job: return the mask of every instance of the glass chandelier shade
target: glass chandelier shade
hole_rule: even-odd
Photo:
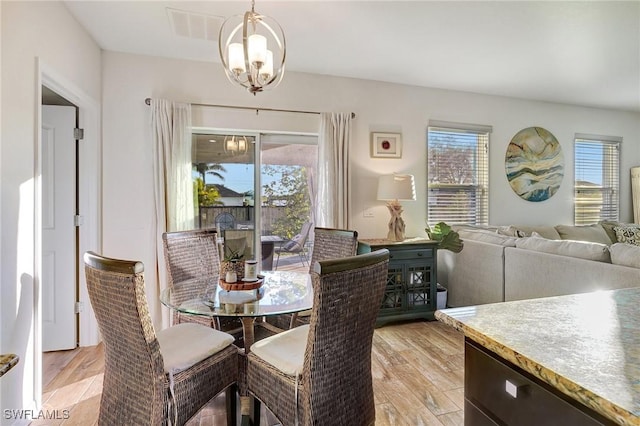
[[[247,153],[248,149],[248,139],[244,136],[239,136],[234,135],[230,136],[225,136],[223,148],[225,153],[231,154],[232,156],[239,155],[243,155]]]
[[[231,16],[221,26],[219,37],[219,53],[227,78],[232,82],[247,88],[249,92],[255,94],[269,88],[276,87],[282,79],[285,69],[286,45],[285,37],[281,27],[273,18],[256,13],[254,9],[254,0],[252,0],[251,10],[242,15]]]

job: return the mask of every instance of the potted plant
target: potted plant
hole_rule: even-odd
[[[461,252],[464,246],[458,232],[454,231],[450,226],[443,222],[438,222],[432,229],[427,225],[426,231],[430,239],[438,242],[438,249],[445,249],[457,253]],[[446,308],[447,300],[447,289],[438,283],[437,284],[437,309],[442,309]]]
[[[244,263],[242,260],[244,254],[239,251],[234,250],[229,247],[225,249],[226,255],[221,264],[221,276],[228,282],[234,282],[238,279],[241,279],[244,275]],[[235,273],[235,279],[232,278]]]
[[[464,246],[459,234],[444,222],[438,222],[432,229],[427,225],[425,230],[431,240],[438,241],[438,249],[446,249],[456,253],[461,252]]]

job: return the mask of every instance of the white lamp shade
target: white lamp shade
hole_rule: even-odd
[[[228,56],[229,66],[233,71],[238,72],[245,72],[246,70],[245,66],[243,45],[240,43],[232,43],[229,45]]]
[[[378,200],[416,200],[415,183],[413,175],[403,174],[394,174],[392,175],[384,175],[379,177],[377,197]]]
[[[249,60],[255,67],[257,63],[263,64],[266,62],[267,48],[267,39],[263,36],[258,34],[254,34],[248,37],[248,52]]]

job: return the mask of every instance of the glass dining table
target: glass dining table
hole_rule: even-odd
[[[311,309],[313,302],[313,288],[310,274],[288,271],[265,271],[260,274],[261,284],[259,288],[248,290],[225,290],[217,280],[213,282],[196,279],[176,284],[162,291],[160,297],[161,303],[171,309],[181,313],[217,318],[236,317],[241,320],[244,345],[244,353],[248,354],[255,339],[256,319],[283,314],[290,314]],[[254,424],[253,419],[259,416],[259,405],[248,395],[244,378],[240,378],[239,391],[241,403],[242,426]],[[265,322],[260,322],[260,326],[266,327],[273,332],[273,327]],[[227,399],[231,398],[231,394],[227,393]]]
[[[168,307],[181,313],[218,318],[231,317],[238,317],[242,323],[245,354],[249,352],[255,338],[254,330],[256,319],[283,314],[290,314],[311,309],[313,302],[313,292],[310,274],[288,271],[265,271],[259,276],[262,281],[260,288],[248,290],[226,290],[217,282],[194,282],[195,280],[176,284],[162,291],[160,297],[161,303]]]

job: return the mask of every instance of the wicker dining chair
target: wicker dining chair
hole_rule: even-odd
[[[371,354],[373,333],[387,278],[389,253],[386,248],[371,253],[316,263],[312,274],[314,298],[310,324],[294,328],[254,343],[247,357],[246,376],[248,390],[272,412],[285,426],[294,425],[374,425],[375,413],[371,369]]]
[[[88,251],[84,256],[86,279],[89,296],[104,343],[105,355],[104,379],[98,421],[100,425],[142,424],[147,425],[182,425],[202,408],[210,400],[223,390],[227,389],[227,424],[235,424],[235,397],[229,397],[235,391],[238,374],[239,354],[237,347],[233,345],[234,337],[228,334],[199,324],[187,323],[181,324],[156,332],[152,323],[145,294],[144,269],[142,262],[113,259],[100,256]]]
[[[175,293],[177,297],[187,300],[203,296],[207,285],[217,285],[220,272],[220,257],[217,241],[217,233],[215,229],[198,230],[171,232],[164,233],[162,237],[169,286],[179,289],[179,293]],[[173,324],[178,324],[184,322],[193,322],[220,329],[233,330],[241,328],[240,324],[222,326],[214,318],[187,314],[173,311]]]
[[[356,254],[358,241],[358,231],[350,230],[316,227],[314,230],[314,243],[311,256],[310,267],[310,272],[312,272],[314,264],[319,261],[353,256]],[[284,318],[288,317],[289,323],[289,328],[308,323],[311,311],[304,311],[299,313],[295,313],[291,315],[283,315]]]

